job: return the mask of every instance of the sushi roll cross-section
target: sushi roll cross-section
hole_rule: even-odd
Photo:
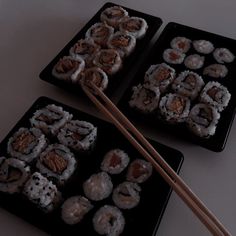
[[[48,178],[51,179],[60,185],[63,185],[71,176],[74,172],[77,166],[77,163],[75,159],[74,154],[70,152],[68,148],[61,144],[52,144],[47,147],[45,151],[41,153],[40,157],[37,162],[36,166],[40,172],[42,174]]]
[[[153,169],[151,163],[148,162],[142,159],[136,159],[129,165],[127,173],[127,177],[126,175],[128,181],[138,183],[142,183],[148,180],[149,178],[152,174]]]
[[[94,229],[97,233],[101,235],[112,236],[118,236],[123,232],[125,225],[125,219],[122,213],[117,207],[109,205],[104,205],[106,206],[101,207],[95,214],[93,218],[93,225]]]
[[[76,120],[72,120],[66,124],[60,131],[58,134],[57,139],[58,137],[59,142],[66,146],[67,146],[75,151],[82,152],[88,152],[92,150],[95,145],[97,137],[97,129],[92,123],[85,121]]]
[[[149,84],[147,83],[142,85],[140,84],[138,85],[133,87],[133,93],[129,102],[129,106],[145,114],[149,114],[153,112],[158,108],[160,97],[160,92],[159,87],[152,85],[154,84]]]
[[[130,209],[135,207],[139,204],[140,200],[140,196],[141,188],[137,183],[134,183],[126,181],[117,186],[114,190],[113,193],[112,198],[115,205],[121,209]]]
[[[168,88],[175,78],[175,70],[171,67],[165,63],[160,63],[162,64],[151,65],[147,71],[145,73],[145,77],[144,81],[153,85],[159,87],[161,93],[165,92]]]
[[[128,16],[128,12],[123,8],[119,6],[114,6],[112,7],[106,8],[101,14],[100,18],[102,22],[103,22],[115,28],[119,28],[118,27],[120,23],[124,17]]]
[[[47,213],[52,211],[58,206],[61,201],[61,194],[53,183],[43,176],[38,172],[35,172],[26,183],[24,187],[23,194],[33,203],[39,208],[43,211]]]
[[[35,128],[29,128],[31,129],[25,128],[21,128],[16,132],[15,132],[8,142],[7,149],[10,156],[19,159],[28,163],[32,162],[32,161],[38,157],[41,152],[46,146],[47,142],[46,141],[45,135],[39,129]]]
[[[132,17],[125,17],[119,25],[119,29],[122,33],[123,32],[130,34],[136,38],[136,39],[140,39],[144,37],[148,28],[148,24],[147,23],[144,19],[139,17],[134,17],[134,16]]]
[[[108,197],[111,193],[113,189],[113,184],[109,175],[105,172],[100,172],[90,176],[83,184],[83,189],[86,196],[87,197],[91,200],[95,201],[99,201],[104,199]]]
[[[77,55],[75,56],[65,56],[59,60],[52,70],[52,75],[57,78],[57,79],[67,81],[65,82],[76,83],[78,80],[78,78],[85,66],[85,62],[82,58],[81,56]]]
[[[120,149],[113,149],[106,153],[101,164],[101,170],[102,170],[110,174],[119,174],[128,166],[130,159],[127,153]]]
[[[63,110],[63,108],[54,104],[50,104],[45,107],[36,111],[33,116],[30,120],[32,126],[40,129],[44,133],[47,135],[54,136],[58,133],[59,129],[63,127],[68,121],[72,119],[73,115],[68,112]]]
[[[2,192],[11,193],[9,194],[20,192],[23,187],[24,183],[26,182],[30,175],[30,166],[29,166],[24,162],[20,160],[14,158],[10,158],[0,157],[0,191]]]
[[[61,207],[61,215],[62,219],[66,224],[73,225],[79,223],[92,208],[93,210],[93,206],[88,199],[82,196],[72,196],[65,200],[65,201]]]

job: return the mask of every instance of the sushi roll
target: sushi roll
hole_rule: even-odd
[[[3,192],[13,194],[11,193],[16,193],[20,192],[25,182],[26,182],[30,175],[30,167],[24,162],[20,160],[14,158],[10,158],[0,157],[0,191]]]
[[[180,51],[176,49],[166,49],[163,53],[163,58],[167,63],[174,64],[181,64],[183,62],[186,55]]]
[[[105,172],[100,172],[96,174],[94,174],[87,179],[83,184],[83,189],[86,196],[88,198],[91,200],[95,201],[99,201],[104,199],[108,197],[111,193],[113,188],[113,185],[110,176]]]
[[[94,42],[102,47],[107,47],[107,42],[111,35],[113,35],[114,31],[114,28],[104,23],[98,22],[100,23],[96,23],[89,28],[86,33],[85,36],[87,39],[92,39]]]
[[[228,70],[226,66],[221,64],[212,64],[204,68],[203,73],[203,75],[205,75],[215,78],[222,78],[226,77],[227,73],[228,75]]]
[[[28,163],[32,162],[33,160],[37,158],[42,151],[43,151],[47,144],[45,136],[39,129],[35,128],[27,129],[29,128],[20,128],[9,140],[8,142],[7,149],[10,156],[19,159]]]
[[[42,174],[48,178],[56,182],[57,184],[62,185],[69,179],[74,172],[77,166],[77,163],[73,154],[74,153],[71,153],[69,149],[63,145],[59,144],[52,144],[47,147],[45,151],[41,153],[40,157],[37,162],[36,166],[40,172]]]
[[[132,53],[135,48],[136,44],[136,40],[135,37],[129,34],[121,32],[117,32],[111,36],[107,43],[108,47],[109,48],[117,50],[120,55],[121,59],[122,58],[129,56]]]
[[[130,158],[129,157],[127,153],[120,149],[112,149],[105,155],[101,164],[101,170],[106,172],[110,174],[118,174],[120,173],[128,166]]]
[[[160,115],[162,119],[168,123],[173,124],[181,123],[185,121],[187,118],[189,113],[190,107],[190,102],[189,98],[186,97],[178,94],[170,93],[161,98],[159,106]]]
[[[97,233],[101,235],[112,236],[119,236],[123,232],[125,225],[125,219],[122,213],[117,207],[108,205],[105,205],[99,209],[95,214],[92,221],[93,221],[93,225],[94,229]]]
[[[140,200],[140,193],[141,189],[139,185],[138,184],[126,181],[120,184],[114,189],[112,197],[113,201],[117,207],[118,207],[121,209],[130,209],[135,207],[139,204]]]
[[[111,49],[102,49],[104,50],[100,50],[95,56],[93,62],[94,65],[99,67],[109,75],[112,75],[116,73],[121,69],[122,65],[122,60],[117,50]]]
[[[76,120],[72,120],[66,124],[60,131],[57,137],[60,143],[64,144],[63,145],[67,146],[75,151],[82,152],[87,152],[92,150],[95,145],[97,136],[97,128],[91,123],[84,121]]]
[[[102,22],[103,22],[115,28],[117,28],[119,24],[122,20],[124,17],[128,16],[128,12],[123,8],[119,6],[114,6],[112,7],[106,8],[101,14],[100,18]]]
[[[103,91],[106,90],[106,89],[108,85],[108,77],[107,75],[101,68],[97,67],[91,67],[93,68],[86,69],[83,74],[80,83],[82,87],[87,87],[90,89],[96,94],[95,90],[94,92],[91,86],[91,83],[95,84],[99,89]]]
[[[94,43],[95,42],[91,39],[80,39],[70,50],[70,55],[74,57],[79,56],[84,60],[86,64],[85,66],[88,67],[91,65],[94,54],[100,50],[100,46]]]
[[[216,48],[214,52],[213,51],[213,55],[215,59],[217,62],[222,64],[226,63],[230,63],[234,61],[235,57],[233,53],[228,49],[226,48]]]
[[[140,39],[144,37],[148,28],[148,24],[147,23],[143,18],[135,17],[125,17],[121,22],[119,25],[119,30],[122,32],[129,34],[133,36],[137,39]]]
[[[210,41],[204,40],[197,40],[193,41],[193,46],[196,51],[203,54],[211,54],[209,53],[213,52],[214,48],[214,46]]]
[[[38,172],[35,172],[26,183],[24,187],[23,193],[28,199],[30,201],[43,211],[47,213],[52,211],[58,206],[61,201],[61,194],[53,183],[43,176]]]
[[[203,89],[200,95],[200,101],[203,103],[209,104],[216,108],[219,112],[223,111],[228,104],[231,97],[231,95],[226,87],[217,82],[211,81],[207,83]]]
[[[47,135],[54,136],[58,133],[59,129],[65,125],[68,121],[72,119],[73,115],[68,112],[64,111],[63,108],[54,104],[50,104],[43,108],[36,111],[33,116],[30,120],[32,126],[38,128],[44,133]]]
[[[187,120],[187,126],[191,132],[200,137],[207,138],[215,134],[216,127],[219,119],[220,115],[216,109],[210,105],[201,103],[199,103],[194,106],[191,110],[189,116]]]
[[[186,96],[192,100],[194,100],[198,95],[204,85],[204,82],[201,76],[196,73],[189,71],[184,71],[180,73],[180,74],[174,81],[172,84],[172,89],[177,93],[181,95]]]
[[[175,69],[174,69],[166,64],[167,63],[160,63],[162,64],[151,65],[145,74],[145,82],[150,83],[158,87],[159,87],[161,93],[163,93],[167,90],[169,86],[173,81],[175,77]]]
[[[80,56],[76,55],[77,56],[65,56],[59,60],[53,68],[52,71],[52,75],[57,79],[69,82],[76,83],[81,72],[84,68],[85,66],[85,61]]]
[[[170,44],[173,49],[176,49],[182,52],[183,53],[185,53],[190,49],[191,45],[191,40],[185,37],[177,37],[173,38]]]
[[[142,183],[148,180],[148,178],[152,175],[152,171],[153,169],[151,163],[148,162],[142,159],[136,159],[130,164],[127,172],[127,176],[126,176],[128,181],[138,183]]]
[[[160,96],[160,92],[159,87],[147,83],[143,85],[140,84],[136,86],[133,87],[133,93],[129,102],[129,105],[130,107],[135,109],[142,113],[147,114],[149,114],[157,110],[159,102]]]
[[[68,198],[63,204],[61,208],[61,217],[63,221],[67,224],[72,225],[79,223],[85,216],[93,207],[93,206],[88,199],[82,196],[73,196],[69,198]]]
[[[199,69],[203,66],[205,58],[203,57],[205,56],[201,56],[197,54],[192,54],[194,55],[190,55],[185,58],[184,63],[187,68],[194,70]]]

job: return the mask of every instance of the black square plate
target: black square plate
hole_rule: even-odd
[[[146,47],[154,35],[160,27],[163,21],[160,18],[153,16],[131,9],[121,6],[126,10],[127,10],[130,16],[135,16],[143,18],[147,21],[148,27],[147,31],[145,35],[141,40],[137,40],[136,46],[134,52],[124,60],[122,69],[114,75],[112,77],[109,81],[108,87],[105,92],[110,96],[121,84],[126,82],[125,77],[133,63],[135,63]],[[69,55],[69,51],[72,46],[80,39],[84,38],[87,30],[94,24],[100,21],[100,16],[102,11],[107,8],[117,5],[112,3],[106,3],[89,21],[74,37],[59,53],[42,71],[39,76],[43,80],[70,91],[75,92],[80,95],[82,91],[80,88],[78,93],[78,87],[60,80],[54,77],[51,72],[55,64],[64,56]]]
[[[231,94],[231,99],[226,109],[221,113],[221,117],[216,129],[216,133],[208,139],[200,138],[190,133],[184,125],[169,125],[165,124],[159,120],[153,115],[144,115],[130,108],[128,104],[132,94],[132,88],[133,86],[143,82],[145,73],[151,65],[164,62],[162,55],[165,49],[170,48],[170,43],[173,38],[179,36],[188,38],[191,40],[198,40],[203,39],[208,40],[214,44],[215,48],[226,47],[236,56],[236,40],[231,39],[218,35],[183,25],[172,22],[167,24],[167,25],[161,34],[159,38],[153,47],[150,54],[135,75],[130,87],[127,90],[118,105],[125,113],[129,117],[133,120],[140,121],[157,130],[167,131],[179,138],[180,134],[186,140],[190,140],[199,145],[216,152],[222,151],[224,149],[235,114],[236,104],[236,59],[231,63],[225,64],[228,69],[228,75],[224,78],[214,80],[226,86]],[[183,63],[180,65],[169,65],[176,70],[176,74],[179,74],[181,71],[188,70]],[[216,62],[211,53],[211,54],[205,56],[205,66],[212,64]],[[185,54],[190,55],[195,53],[199,54],[192,48]],[[207,76],[203,76],[205,83],[214,79]],[[203,68],[196,70],[199,75],[203,75]]]
[[[76,154],[78,161],[78,169],[76,174],[68,184],[61,189],[62,194],[64,199],[74,195],[83,194],[82,183],[92,174],[99,171],[101,160],[106,152],[114,148],[120,148],[126,151],[129,155],[131,159],[137,158],[141,158],[140,154],[136,151],[115,127],[111,124],[62,104],[46,97],[40,97],[25,114],[22,118],[9,133],[0,145],[0,156],[7,156],[7,143],[12,134],[21,127],[30,127],[29,119],[37,109],[44,107],[49,104],[53,104],[64,107],[63,109],[73,114],[74,119],[86,120],[94,124],[98,129],[98,137],[96,146],[92,153],[86,156]],[[145,235],[150,236],[155,234],[161,219],[171,193],[171,189],[167,183],[161,178],[157,172],[154,172],[148,181],[141,185],[141,200],[139,204],[136,208],[128,210],[123,210],[126,223],[124,231],[121,235]],[[60,208],[56,209],[53,213],[47,214],[38,209],[19,194],[11,195],[0,193],[0,205],[10,212],[20,217],[39,228],[47,232],[51,235],[97,235],[93,229],[92,222],[92,217],[97,209],[104,204],[113,204],[111,197],[99,202],[93,202],[94,207],[78,225],[72,226],[67,225],[60,219]],[[176,172],[179,172],[181,166],[183,161],[183,155],[178,151],[158,143],[152,141],[153,145]],[[125,180],[125,172],[115,176],[111,176],[114,186]]]

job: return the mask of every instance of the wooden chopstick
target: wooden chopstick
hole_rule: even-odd
[[[213,235],[221,236],[225,235],[226,236],[231,235],[223,225],[218,220],[184,182],[175,172],[161,156],[152,146],[145,138],[133,125],[109,99],[95,84],[91,83],[92,88],[96,93],[102,100],[104,104],[103,104],[85,87],[83,87],[84,91],[91,100],[102,113],[106,115],[107,118],[111,120],[114,124],[121,132],[131,143],[147,160],[151,162],[153,166],[159,173],[164,179],[174,190],[198,217],[207,228]],[[137,140],[133,137],[135,136]],[[147,149],[145,151],[144,147]],[[146,151],[148,150],[150,154]],[[153,156],[155,159],[154,161]]]

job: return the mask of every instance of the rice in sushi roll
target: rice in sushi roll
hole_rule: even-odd
[[[210,105],[201,103],[199,103],[194,106],[191,110],[189,116],[187,120],[187,125],[190,131],[194,133],[196,135],[200,137],[208,138],[213,135],[215,134],[216,126],[220,117],[220,115],[216,109]]]
[[[102,22],[106,23],[111,26],[115,28],[117,28],[119,24],[122,20],[124,17],[128,16],[128,12],[123,8],[119,6],[115,6],[107,8],[101,13],[101,14],[100,18]]]
[[[213,52],[214,48],[214,46],[210,41],[204,40],[197,40],[193,41],[193,46],[196,51],[203,54],[211,54],[209,53]]]
[[[111,193],[113,188],[113,185],[110,176],[105,172],[100,172],[96,174],[94,174],[87,179],[83,184],[83,189],[86,196],[87,197],[91,200],[95,201],[99,201],[104,199],[108,197]]]
[[[160,92],[159,87],[155,86],[151,84],[146,83],[143,85],[139,84],[139,85],[133,87],[133,93],[129,102],[129,105],[130,107],[135,109],[142,113],[147,114],[149,114],[157,110],[159,102],[160,96]]]
[[[35,172],[26,183],[24,187],[23,194],[33,203],[39,208],[43,211],[47,213],[52,211],[58,206],[61,201],[61,194],[53,183],[43,176],[38,172]]]
[[[173,38],[170,44],[173,49],[176,49],[184,53],[185,53],[190,49],[191,45],[191,40],[185,37],[176,37],[174,38]]]
[[[105,205],[99,209],[95,214],[93,218],[93,223],[94,229],[97,233],[101,235],[112,236],[119,236],[123,232],[125,225],[125,219],[122,213],[117,207],[108,205]]]
[[[48,135],[54,136],[58,133],[59,129],[65,125],[68,121],[72,119],[73,115],[68,112],[64,111],[63,108],[54,104],[50,104],[43,108],[36,111],[33,116],[30,120],[32,126],[38,128],[43,132]]]
[[[212,64],[204,68],[203,73],[203,75],[205,75],[215,78],[222,78],[226,77],[227,73],[228,75],[228,70],[226,66],[221,64]]]
[[[163,53],[163,58],[167,63],[174,64],[181,64],[183,62],[186,55],[180,51],[176,49],[166,49]]]
[[[87,152],[92,150],[95,145],[97,136],[97,129],[93,124],[86,121],[74,120],[72,120],[66,124],[59,132],[57,137],[60,143],[71,148],[76,151],[83,152]]]
[[[189,71],[184,71],[180,73],[180,74],[174,81],[172,84],[172,89],[177,93],[181,95],[186,96],[192,100],[194,100],[198,95],[204,85],[204,82],[201,76],[196,73]]]
[[[88,199],[82,196],[73,196],[69,198],[68,198],[63,204],[61,208],[61,217],[63,221],[67,224],[72,225],[79,223],[85,216],[93,207],[93,206]]]
[[[102,47],[107,47],[107,42],[110,37],[114,32],[114,28],[104,23],[98,22],[100,23],[96,23],[90,27],[87,31],[85,35],[87,39],[92,39],[94,42]]]
[[[93,68],[86,69],[83,74],[80,83],[82,87],[86,87],[89,88],[96,94],[95,90],[94,92],[91,85],[91,84],[95,84],[99,89],[103,91],[106,90],[106,89],[108,85],[108,77],[107,75],[101,68],[97,67],[91,67]]]
[[[204,64],[204,60],[205,60],[204,56],[201,56],[197,54],[192,54],[194,55],[190,55],[185,58],[184,63],[186,67],[193,70],[200,69]]]
[[[214,52],[213,51],[213,55],[215,59],[217,62],[222,64],[226,63],[230,63],[234,61],[235,57],[233,53],[228,49],[226,48],[216,48]]]
[[[145,82],[153,84],[155,86],[159,87],[161,93],[165,92],[168,88],[175,78],[175,69],[171,67],[165,63],[160,63],[162,64],[151,65],[145,74]]]
[[[130,159],[127,153],[120,149],[112,149],[105,155],[101,164],[101,170],[102,170],[110,174],[118,174],[122,172],[128,165]]]
[[[231,97],[231,95],[226,87],[217,82],[213,81],[211,81],[207,83],[203,89],[200,95],[200,101],[204,103],[209,104],[216,108],[219,112],[223,111],[228,104]]]
[[[10,158],[0,157],[0,191],[2,192],[11,193],[9,194],[20,192],[25,182],[26,182],[30,175],[30,167],[24,162],[20,160],[14,158]]]
[[[121,57],[121,58],[129,56],[133,51],[136,45],[136,41],[135,37],[129,34],[121,32],[117,31],[119,32],[117,32],[111,36],[107,43],[108,47],[109,48],[117,50]]]
[[[126,176],[128,181],[138,183],[142,183],[146,181],[152,175],[152,171],[153,169],[151,163],[146,161],[142,159],[136,159],[130,164],[127,172],[127,176]]]
[[[87,67],[91,66],[92,61],[94,54],[100,50],[100,46],[94,43],[95,42],[91,39],[80,39],[77,43],[73,45],[73,46],[70,50],[70,55],[74,57],[79,56],[84,60],[86,64],[85,66]]]
[[[93,62],[94,65],[99,67],[109,75],[112,75],[116,73],[121,69],[122,65],[122,60],[117,50],[113,49],[102,49],[104,50],[100,50],[95,56]]]
[[[41,153],[40,157],[37,162],[36,166],[40,172],[42,174],[48,178],[54,180],[57,184],[62,185],[69,179],[74,172],[77,166],[77,163],[73,154],[74,153],[71,153],[69,149],[63,145],[59,144],[52,144],[47,147],[45,151]]]
[[[119,30],[122,32],[124,32],[133,36],[137,39],[140,39],[144,37],[148,28],[148,24],[147,23],[143,18],[137,17],[125,17],[121,22],[119,25]]]
[[[161,98],[160,102],[159,107],[160,114],[162,119],[167,122],[171,124],[175,124],[184,122],[187,118],[189,113],[190,107],[190,102],[189,98],[186,97],[178,94],[170,93]]]
[[[80,56],[76,55],[77,56],[65,56],[59,60],[53,68],[52,71],[52,75],[57,78],[57,79],[62,80],[69,82],[76,83],[82,70],[84,69],[85,65],[85,61]]]
[[[126,181],[120,184],[114,189],[112,197],[113,201],[117,207],[118,207],[121,209],[130,209],[135,207],[139,204],[140,200],[140,193],[141,189],[139,185],[138,184]]]
[[[32,162],[33,160],[37,158],[42,151],[43,151],[47,144],[45,136],[39,129],[35,128],[27,129],[29,128],[21,128],[16,132],[15,132],[13,136],[9,139],[7,147],[8,152],[10,156],[19,159],[28,163]]]

